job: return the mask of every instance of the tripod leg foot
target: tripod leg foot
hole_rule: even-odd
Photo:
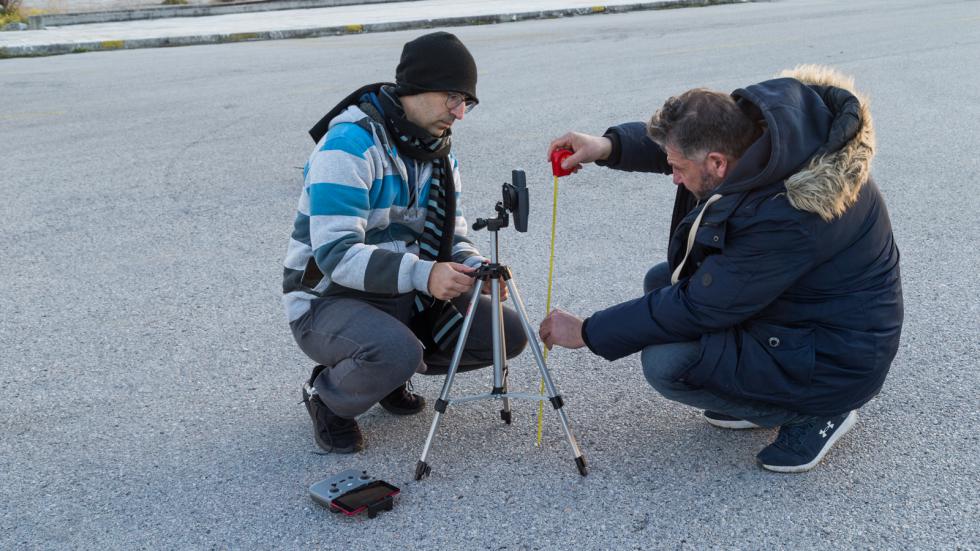
[[[431,467],[424,461],[418,461],[416,466],[415,475],[415,480],[418,481],[425,477],[429,475],[431,471]]]
[[[508,425],[512,424],[512,412],[509,410],[501,410],[500,412],[500,416],[503,421]]]
[[[588,472],[586,461],[584,456],[580,456],[575,458],[576,465],[581,476],[587,476]]]

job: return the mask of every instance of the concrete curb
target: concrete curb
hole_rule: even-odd
[[[59,26],[181,17],[193,17],[299,9],[306,9],[382,3],[412,1],[408,0],[256,0],[251,2],[227,5],[204,5],[166,6],[121,10],[67,14],[48,14],[29,17],[29,28],[35,30],[42,29],[48,26]]]
[[[4,47],[0,48],[0,59],[9,58],[45,56],[115,50],[217,44],[251,41],[309,38],[328,36],[431,28],[490,24],[587,15],[622,13],[637,11],[695,7],[752,2],[756,0],[676,0],[668,1],[643,2],[611,6],[596,5],[590,8],[573,8],[514,13],[444,18],[365,24],[354,24],[304,29],[229,33],[187,36],[54,44]]]

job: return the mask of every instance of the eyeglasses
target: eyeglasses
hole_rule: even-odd
[[[469,98],[463,94],[452,92],[447,92],[446,107],[451,111],[457,108],[461,104],[465,104],[465,113],[469,113],[478,103],[476,99]]]

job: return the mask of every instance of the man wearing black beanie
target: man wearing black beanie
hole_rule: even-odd
[[[377,403],[392,414],[416,414],[425,406],[422,397],[408,391],[407,383],[414,373],[444,374],[448,367],[474,280],[467,275],[486,260],[466,237],[467,224],[456,202],[460,189],[458,162],[451,152],[452,126],[476,105],[477,67],[468,49],[452,33],[434,32],[405,43],[393,83],[375,83],[360,88],[341,101],[309,131],[317,144],[304,169],[304,184],[284,263],[283,302],[293,336],[302,351],[317,363],[301,392],[313,425],[314,441],[325,451],[350,454],[363,448],[363,438],[355,418]],[[481,297],[460,365],[460,372],[492,365],[490,298]],[[505,308],[504,325],[507,357],[517,356],[527,343],[517,313]]]

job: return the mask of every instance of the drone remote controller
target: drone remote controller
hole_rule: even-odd
[[[393,498],[400,492],[399,488],[369,475],[364,470],[348,469],[334,476],[318,482],[310,486],[310,494],[313,500],[327,507],[333,512],[353,516],[366,510],[370,518],[375,518],[378,512],[393,510]]]

